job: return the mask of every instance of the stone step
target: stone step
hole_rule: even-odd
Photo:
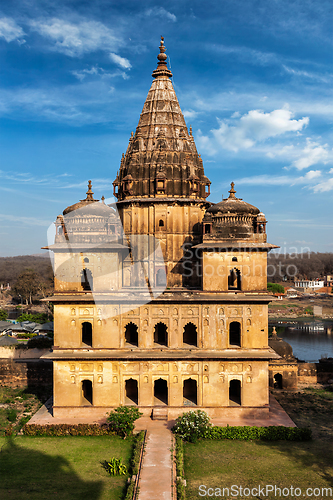
[[[152,420],[168,420],[168,413],[167,409],[161,408],[157,408],[152,410]]]

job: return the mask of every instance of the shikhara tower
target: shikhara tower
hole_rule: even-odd
[[[255,207],[238,198],[232,182],[229,198],[215,204],[209,203],[210,181],[205,175],[202,160],[196,149],[192,131],[188,130],[170,79],[172,75],[167,67],[164,43],[162,37],[157,68],[134,135],[132,134],[114,183],[118,211],[93,198],[90,183],[86,198],[68,208],[57,219],[57,236],[54,244],[49,246],[55,255],[55,294],[50,299],[54,304],[55,326],[54,349],[47,357],[54,361],[54,416],[62,418],[72,414],[80,420],[103,418],[110,409],[125,404],[138,405],[145,415],[174,418],[190,407],[204,408],[211,416],[268,416],[268,361],[278,356],[268,346],[268,304],[271,298],[267,291],[267,252],[275,246],[266,242],[266,217]],[[156,258],[157,247],[162,250],[163,258]]]

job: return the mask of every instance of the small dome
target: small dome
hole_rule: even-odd
[[[231,189],[229,192],[230,194],[228,198],[223,200],[222,201],[211,206],[207,211],[207,213],[218,214],[239,214],[241,215],[246,214],[257,215],[260,213],[259,209],[247,203],[241,199],[235,197],[234,183],[232,181],[231,185]]]
[[[93,193],[91,189],[92,188],[91,181],[92,180],[89,180],[88,185],[88,191],[86,192],[87,196],[86,199],[80,201],[68,207],[63,211],[63,215],[67,215],[69,213],[93,203],[100,201],[93,198]]]

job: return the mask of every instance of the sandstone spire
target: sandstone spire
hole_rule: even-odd
[[[157,67],[152,74],[154,78],[143,108],[135,134],[131,136],[126,153],[122,159],[118,175],[114,182],[115,193],[119,201],[130,198],[151,198],[158,197],[193,198],[205,200],[209,193],[210,180],[205,176],[201,158],[197,151],[193,136],[189,133],[171,81],[172,73],[167,67],[164,40],[161,36],[160,52],[157,57],[158,61]]]

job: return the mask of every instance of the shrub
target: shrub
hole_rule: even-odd
[[[134,427],[134,422],[143,415],[138,409],[137,407],[131,406],[121,406],[112,411],[108,415],[107,420],[111,431],[125,438],[133,433]]]
[[[284,287],[283,286],[276,283],[272,283],[268,282],[267,285],[267,290],[272,292],[275,293],[284,293],[285,291]]]
[[[110,475],[114,476],[125,475],[127,474],[127,469],[126,465],[122,464],[122,458],[118,459],[114,457],[112,458],[111,458],[109,462],[105,461],[102,466],[108,471]]]
[[[28,321],[42,324],[47,322],[51,320],[48,314],[44,313],[37,313],[33,314],[29,313],[22,313],[17,319],[18,322]]]
[[[311,440],[311,429],[307,428],[286,427],[280,426],[258,427],[245,426],[223,427],[214,426],[209,429],[207,433],[207,439],[211,439],[220,440],[224,439],[249,441],[254,440],[277,441],[277,440],[300,441]]]
[[[199,410],[196,411],[191,411],[184,413],[179,417],[176,420],[175,426],[172,428],[172,432],[186,441],[192,442],[196,442],[200,438],[208,437],[208,433],[211,426],[210,420],[206,412]]]
[[[42,337],[44,338],[32,338],[27,342],[28,349],[37,348],[42,349],[47,348],[51,348],[53,344],[53,339],[46,337]]]
[[[0,309],[0,320],[2,321],[6,321],[8,317],[8,312],[6,310]]]
[[[15,422],[17,418],[17,411],[14,409],[8,409],[7,412],[7,419],[11,422]]]
[[[141,452],[144,441],[145,435],[145,431],[141,431],[137,434],[136,434],[133,447],[133,451],[131,461],[131,471],[132,475],[137,475],[139,469]]]
[[[73,425],[67,424],[42,425],[34,424],[24,424],[23,431],[24,435],[33,436],[98,436],[112,434],[107,426],[101,426],[97,424],[77,424]]]

